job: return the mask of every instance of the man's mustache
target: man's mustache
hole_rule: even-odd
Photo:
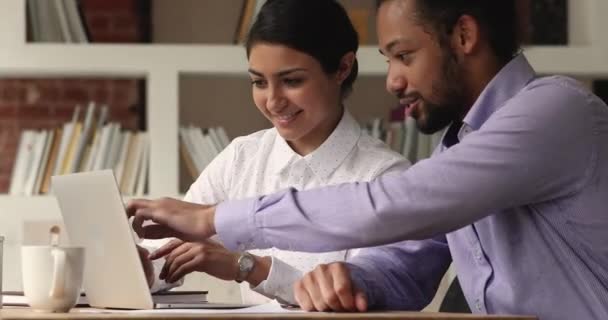
[[[402,93],[397,95],[397,96],[399,99],[399,101],[404,101],[408,103],[413,102],[417,100],[424,100],[421,95],[417,92],[411,92],[409,93]]]

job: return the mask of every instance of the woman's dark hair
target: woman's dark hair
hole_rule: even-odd
[[[262,6],[245,42],[248,57],[253,46],[258,43],[266,43],[283,45],[311,56],[317,60],[326,74],[333,74],[338,71],[342,57],[349,52],[356,53],[358,48],[358,36],[344,8],[336,0],[269,0]],[[342,82],[341,93],[343,98],[349,94],[358,73],[358,64],[356,58],[348,77]]]
[[[471,15],[479,24],[481,30],[500,62],[506,65],[520,50],[521,35],[519,31],[515,0],[415,0],[416,11],[415,16],[422,25],[430,27],[433,34],[437,36],[440,45],[445,48],[448,44],[448,40],[458,19],[463,15]],[[376,0],[377,7],[389,0]]]

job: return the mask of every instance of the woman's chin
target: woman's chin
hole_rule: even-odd
[[[291,131],[293,130],[281,130],[277,128],[277,131],[281,137],[285,140],[289,142],[293,142],[299,140],[301,135],[297,134],[298,133]]]

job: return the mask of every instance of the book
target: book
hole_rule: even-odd
[[[57,163],[57,160],[59,148],[59,144],[61,140],[63,129],[61,128],[56,128],[54,131],[54,136],[51,147],[47,164],[45,170],[43,178],[39,191],[40,194],[44,194],[48,193],[50,186],[50,178],[54,170]]]
[[[164,292],[153,293],[152,295],[153,299],[156,304],[171,304],[176,306],[188,304],[206,303],[208,291],[162,291]],[[27,298],[22,291],[2,291],[2,297],[3,305],[10,306],[28,306]],[[77,300],[76,307],[88,307],[89,305],[86,295],[83,291]]]
[[[239,22],[236,34],[235,43],[244,43],[247,37],[249,31],[251,27],[254,23],[258,13],[261,9],[266,0],[246,0],[244,4],[241,16]]]
[[[26,4],[27,5],[28,21],[29,22],[28,26],[29,28],[28,33],[29,39],[36,41],[41,39],[42,32],[40,22],[38,18],[39,10],[38,6],[37,1],[33,0],[28,0]]]
[[[210,128],[207,130],[207,134],[210,138],[214,145],[217,152],[217,153],[221,152],[224,148],[225,147],[222,142],[216,129],[214,128]]]
[[[137,175],[137,161],[139,158],[139,154],[142,137],[138,132],[134,132],[131,137],[124,164],[121,179],[119,184],[121,193],[125,195],[131,195],[134,185],[133,181]]]
[[[128,159],[128,165],[125,172],[128,175],[125,180],[124,189],[124,194],[130,195],[134,195],[137,187],[137,181],[140,175],[142,160],[144,155],[147,142],[147,132],[136,132],[137,139],[136,137],[135,143],[132,147],[132,157]]]
[[[256,0],[245,0],[241,13],[235,36],[234,42],[238,44],[238,43],[242,43],[245,41],[249,27],[251,23],[251,19],[253,18],[253,14],[255,7]]]
[[[62,32],[57,10],[55,10],[55,5],[54,0],[29,0],[32,2],[36,2],[35,6],[37,15],[38,16],[34,19],[38,21],[40,34],[40,39],[33,39],[34,41],[45,42],[63,42],[64,38]]]
[[[74,110],[71,121],[64,124],[59,148],[58,155],[57,163],[53,171],[53,175],[58,175],[63,174],[64,163],[66,163],[68,155],[68,151],[72,137],[73,137],[75,128],[79,118],[80,112],[80,107],[81,106],[77,105]]]
[[[41,186],[43,182],[47,169],[52,147],[55,139],[55,130],[46,130],[47,136],[45,143],[44,149],[36,179],[32,193],[36,195],[40,193]]]
[[[77,144],[79,139],[82,134],[83,123],[79,121],[75,123],[73,128],[72,135],[68,142],[65,156],[61,165],[61,169],[60,174],[67,174],[71,173],[72,163],[74,163],[75,159]]]
[[[114,167],[114,174],[119,185],[122,180],[124,174],[124,170],[127,157],[129,148],[131,148],[132,136],[133,138],[133,133],[129,131],[125,131],[120,133],[122,136],[122,142],[121,147],[119,153],[118,159]]]
[[[192,154],[191,153],[188,149],[185,142],[184,143],[184,139],[180,134],[179,149],[180,155],[183,160],[187,170],[190,176],[193,180],[194,181],[198,178],[199,174],[199,172],[192,158]]]
[[[81,134],[78,138],[74,152],[73,160],[70,165],[70,168],[68,168],[68,173],[74,173],[79,171],[83,158],[86,147],[88,145],[91,143],[92,132],[94,129],[94,123],[95,103],[91,102],[88,106],[86,112],[83,125]]]
[[[71,34],[73,42],[80,43],[85,43],[89,42],[85,25],[83,17],[79,8],[77,0],[63,0],[63,2],[68,28]]]
[[[68,24],[67,16],[64,4],[65,4],[63,0],[47,0],[53,3],[53,8],[57,16],[57,20],[59,24],[61,32],[63,42],[67,42],[69,43],[74,42],[70,28]]]
[[[139,196],[139,197],[143,196],[146,191],[146,187],[148,178],[149,156],[150,148],[149,137],[147,133],[145,135],[145,139],[143,147],[143,153],[141,159],[139,171],[139,175],[137,179],[137,183],[136,188],[134,195]]]
[[[115,167],[119,159],[120,153],[122,147],[124,135],[121,132],[120,124],[116,123],[113,128],[113,134],[111,135],[111,139],[109,147],[107,151],[108,155],[107,156],[107,160],[104,167],[109,169]]]
[[[106,163],[110,146],[115,129],[114,130],[115,123],[108,123],[102,128],[100,137],[99,142],[99,146],[97,151],[96,156],[92,170],[101,170],[107,168]]]
[[[19,195],[23,194],[24,187],[31,164],[32,155],[36,136],[36,132],[32,130],[24,130],[21,134],[20,140],[17,151],[17,156],[13,168],[11,178],[11,182],[9,190],[9,194],[14,195]]]
[[[224,148],[230,144],[230,140],[225,129],[221,126],[216,128],[216,132],[217,132],[221,142]]]
[[[28,177],[26,181],[24,186],[23,193],[27,196],[34,195],[36,180],[40,169],[45,147],[47,142],[48,132],[46,131],[41,131],[35,133],[35,142],[34,144],[31,162],[27,175]]]

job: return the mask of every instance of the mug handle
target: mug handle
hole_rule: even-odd
[[[66,256],[66,252],[58,248],[54,248],[51,253],[53,256],[54,264],[53,275],[50,293],[50,297],[55,298],[59,298],[63,297],[65,289],[65,272]]]

